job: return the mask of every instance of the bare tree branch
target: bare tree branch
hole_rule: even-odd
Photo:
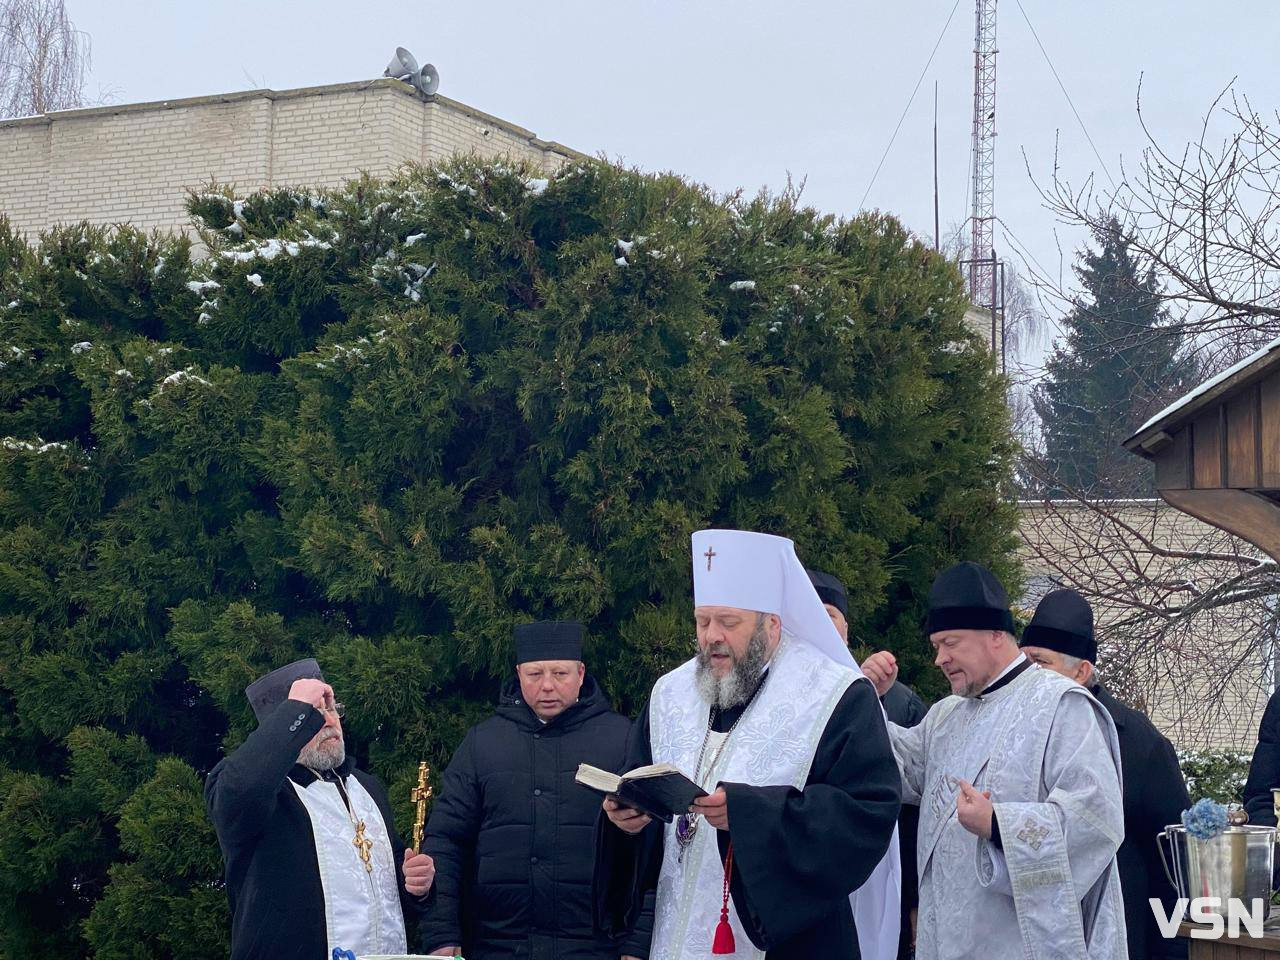
[[[1135,252],[1152,264],[1161,280],[1161,296],[1175,322],[1168,327],[1171,334],[1182,333],[1215,368],[1226,366],[1280,334],[1280,132],[1274,118],[1263,117],[1229,85],[1212,102],[1203,119],[1198,138],[1176,152],[1162,146],[1144,120],[1139,87],[1137,110],[1147,142],[1135,171],[1125,168],[1115,189],[1097,193],[1091,178],[1077,188],[1060,178],[1055,168],[1050,184],[1039,189],[1044,200],[1061,221],[1097,231],[1113,221],[1131,238]],[[1232,129],[1215,144],[1213,130],[1225,122]],[[1034,276],[1037,286],[1053,287],[1048,276]],[[1070,299],[1060,288],[1049,294]]]
[[[1107,682],[1125,699],[1143,709],[1180,747],[1247,748],[1253,744],[1257,721],[1271,691],[1277,648],[1277,598],[1280,594],[1280,566],[1250,545],[1155,500],[1103,501],[1077,498],[1022,503],[1023,559],[1032,587],[1024,602],[1030,607],[1049,589],[1065,585],[1085,595],[1095,607],[1102,670]]]
[[[63,0],[0,0],[0,117],[9,118],[74,108],[84,104],[84,85],[90,62],[90,42],[87,34],[77,30],[68,18]]]

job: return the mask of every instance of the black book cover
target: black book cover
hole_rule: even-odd
[[[594,774],[604,774],[603,778],[590,776],[584,773],[585,763],[575,781],[602,796],[606,796],[669,824],[676,816],[688,811],[694,799],[709,794],[683,774],[675,770],[632,777],[617,778],[589,767]],[[614,780],[617,785],[612,789],[607,789],[599,782],[588,782],[592,780]]]
[[[622,781],[616,796],[619,801],[666,823],[670,823],[674,817],[687,812],[695,798],[707,796],[707,792],[679,772],[653,777]]]

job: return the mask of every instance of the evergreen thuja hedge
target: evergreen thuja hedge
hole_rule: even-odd
[[[216,186],[190,200],[206,256],[194,260],[187,239],[77,226],[55,229],[31,245],[0,225],[0,835],[0,957],[213,958],[226,955],[227,921],[220,858],[199,797],[203,774],[253,726],[240,690],[260,672],[314,653],[351,710],[345,723],[362,763],[385,780],[408,828],[408,789],[420,758],[442,769],[466,727],[486,713],[511,665],[510,628],[524,618],[575,617],[590,625],[589,664],[624,712],[638,709],[654,677],[692,651],[688,534],[708,524],[762,529],[794,537],[806,562],[834,571],[849,585],[851,630],[861,645],[894,649],[928,694],[940,691],[919,626],[927,583],[940,565],[972,557],[1009,576],[1014,514],[1002,497],[1012,455],[1001,383],[962,319],[966,296],[957,270],[884,215],[839,222],[783,198],[721,199],[680,179],[585,162],[545,180],[523,167],[458,161],[322,192],[278,190],[240,198]]]

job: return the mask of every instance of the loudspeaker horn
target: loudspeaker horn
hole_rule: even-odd
[[[416,60],[411,53],[402,47],[397,47],[395,55],[389,63],[384,72],[384,76],[396,78],[413,78],[419,73],[419,67]]]
[[[434,95],[438,89],[440,80],[438,70],[430,63],[424,65],[412,80],[413,86],[426,96]]]

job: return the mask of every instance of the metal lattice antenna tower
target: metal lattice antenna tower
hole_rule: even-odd
[[[971,238],[969,272],[969,290],[971,302],[976,305],[992,306],[996,301],[995,288],[996,273],[993,256],[996,61],[996,0],[976,0],[974,107],[972,137],[972,183]]]

